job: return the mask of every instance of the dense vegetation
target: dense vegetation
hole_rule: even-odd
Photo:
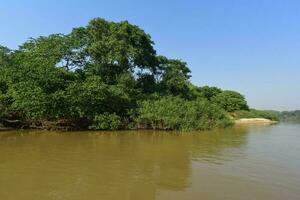
[[[298,122],[300,122],[300,110],[295,110],[297,111],[284,111],[279,113],[280,119],[282,121]]]
[[[240,110],[249,110],[247,103],[242,95],[233,91],[224,91],[215,87],[197,87],[190,83],[191,72],[186,63],[181,60],[167,58],[156,53],[151,37],[138,27],[127,22],[110,22],[100,18],[95,18],[85,27],[74,28],[70,34],[55,34],[44,37],[31,38],[14,51],[0,45],[0,122],[13,126],[49,128],[64,127],[82,129],[118,129],[139,128],[197,130],[228,126],[232,123],[228,113]]]

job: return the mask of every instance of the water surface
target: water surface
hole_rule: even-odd
[[[169,199],[176,200],[183,199],[188,200],[203,199],[210,200],[261,199],[265,200],[300,199],[300,125],[294,124],[279,124],[281,125],[254,127],[248,126],[203,132],[196,132],[188,134],[180,134],[173,132],[136,131],[108,132],[77,132],[71,133],[32,131],[20,131],[0,132],[0,199],[7,200],[102,200],[165,200]]]

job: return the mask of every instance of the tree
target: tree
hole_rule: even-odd
[[[244,96],[237,92],[233,91],[223,91],[212,98],[212,102],[218,105],[222,108],[229,112],[233,112],[239,110],[249,110],[249,108],[245,99]]]
[[[157,86],[154,75],[149,73],[147,74],[140,74],[137,80],[137,86],[140,90],[141,88],[142,93],[150,94],[155,92],[156,90],[157,92]]]
[[[86,60],[90,60],[90,64],[85,68],[92,74],[99,75],[107,84],[114,84],[117,76],[128,71],[141,70],[149,70],[154,73],[156,66],[156,53],[153,47],[153,42],[148,34],[138,27],[130,24],[129,22],[125,21],[117,23],[113,22],[109,22],[100,18],[92,19],[86,28],[74,29],[72,34],[74,38],[78,37],[85,43],[82,47],[87,56]]]
[[[196,98],[203,98],[208,100],[211,101],[213,97],[214,97],[222,92],[222,90],[216,87],[211,87],[207,86],[199,87],[192,85],[190,85],[190,88],[191,92],[195,99]]]
[[[11,50],[6,47],[0,45],[0,68],[8,64],[10,59],[11,53],[12,53]]]
[[[160,60],[161,78],[161,84],[162,90],[166,93],[170,95],[178,96],[179,95],[186,96],[189,90],[188,85],[188,81],[191,76],[190,73],[191,72],[186,63],[180,60],[174,59],[167,59],[165,58]]]
[[[189,81],[191,72],[186,62],[157,55],[151,37],[140,28],[126,21],[118,22],[112,22],[97,18],[90,21],[87,26],[75,28],[68,34],[56,34],[35,38],[31,38],[12,51],[5,47],[0,46],[0,118],[11,119],[25,121],[29,124],[38,124],[68,122],[71,126],[95,129],[114,129],[136,127],[145,123],[151,123],[151,128],[176,129],[186,130],[191,129],[205,129],[229,124],[228,117],[223,108],[229,111],[246,108],[246,103],[243,97],[237,93],[221,90],[215,87],[195,87]]]

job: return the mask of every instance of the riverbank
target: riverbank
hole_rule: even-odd
[[[42,126],[34,126],[14,127],[7,127],[0,123],[0,131],[13,130],[32,129],[38,130],[59,131],[80,131],[91,130],[87,128],[82,128],[76,127],[73,123],[73,126],[62,124],[53,124],[53,122],[50,126],[49,124]],[[243,118],[239,119],[235,119],[237,120],[231,119],[235,122],[231,125],[270,125],[280,123],[277,121],[273,121],[269,119],[263,118]],[[136,129],[130,129],[133,130],[137,130],[135,131],[142,130],[154,130],[156,129],[138,128]],[[123,131],[128,129],[119,129],[119,131]],[[160,130],[164,130],[166,129],[162,129]]]

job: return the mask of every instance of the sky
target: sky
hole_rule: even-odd
[[[259,109],[288,110],[300,109],[300,0],[143,0],[25,0],[0,0],[0,44],[15,49],[30,37],[45,36],[54,33],[69,33],[73,27],[85,26],[91,18],[101,17],[111,21],[120,21],[127,20],[143,29],[152,36],[158,54],[186,61],[192,71],[191,82],[199,86],[207,85],[219,87],[228,90],[235,90],[243,94],[251,107]]]

